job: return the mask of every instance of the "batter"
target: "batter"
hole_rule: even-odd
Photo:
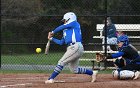
[[[82,42],[82,37],[80,25],[77,21],[77,17],[76,17],[75,13],[71,12],[67,12],[69,13],[64,14],[62,21],[65,23],[62,25],[61,25],[48,34],[48,39],[56,43],[57,44],[61,45],[66,44],[68,46],[67,49],[67,50],[63,56],[58,62],[58,63],[55,68],[54,71],[48,79],[48,80],[45,81],[45,83],[54,83],[54,79],[57,77],[64,67],[64,66],[68,64],[71,71],[72,72],[76,74],[86,74],[91,76],[92,78],[91,82],[95,82],[97,73],[98,73],[97,71],[93,71],[89,69],[83,68],[78,67],[79,62],[79,58],[83,55],[84,50],[83,46],[81,42]],[[61,31],[62,31],[63,31],[63,36],[61,40],[54,38],[53,35]]]

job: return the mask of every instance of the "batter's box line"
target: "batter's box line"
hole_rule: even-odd
[[[65,83],[67,81],[61,80],[54,80],[54,83]]]
[[[19,80],[23,80],[27,79],[31,80],[36,79],[43,79],[41,78],[46,79],[49,77],[27,77],[29,78],[25,77],[23,78],[2,78],[2,80],[16,80],[14,79]]]
[[[18,84],[10,85],[6,85],[0,86],[0,88],[12,87],[21,86],[28,86],[33,84],[31,83],[25,83],[23,84]]]

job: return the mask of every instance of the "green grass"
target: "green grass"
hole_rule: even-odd
[[[20,54],[6,55],[1,55],[1,60],[2,64],[28,64],[43,65],[56,65],[59,60],[63,56],[64,52],[59,52],[57,53],[50,53],[47,55],[43,54],[45,53],[35,54]],[[85,58],[83,59],[88,58],[86,59],[92,58],[90,59],[95,58],[95,55],[93,54],[82,54],[84,55],[80,58]],[[92,64],[91,62],[85,61],[80,61],[80,65],[85,66],[91,66]]]
[[[43,54],[45,53],[35,54],[36,53],[32,54],[19,54],[7,55],[3,55],[2,53],[1,57],[1,60],[2,64],[16,64],[21,65],[25,64],[32,65],[57,65],[57,63],[62,56],[63,56],[64,52],[56,52],[54,53],[52,52],[47,55]],[[53,71],[53,69],[47,70],[46,71],[42,70],[4,70],[0,69],[0,73],[3,73],[1,74],[6,73],[47,73],[45,74],[49,73],[52,73]],[[84,55],[80,58],[83,59],[93,59],[95,58],[95,54],[82,54]],[[92,63],[89,61],[80,61],[79,64],[81,66],[92,66]],[[99,74],[109,74],[113,71],[111,70],[102,70],[104,71],[99,71]],[[65,70],[65,69],[61,72],[64,73],[71,74],[70,70]]]
[[[113,70],[101,70],[103,71],[99,71],[99,74],[111,74]]]
[[[1,75],[2,74],[9,73],[42,73],[49,74],[53,72],[53,70],[45,70],[47,71],[43,70],[0,70]],[[70,70],[62,70],[61,74],[62,73],[64,73],[71,74]]]
[[[57,63],[62,56],[63,56],[64,52],[59,52],[55,53],[51,52],[47,55],[43,54],[45,53],[35,54],[19,54],[7,55],[3,55],[2,53],[1,58],[2,65],[3,64],[14,64],[21,65],[25,64],[32,65],[57,65]],[[23,70],[25,71],[19,70],[0,70],[0,73],[52,73],[53,69],[51,69],[46,71],[40,70],[29,70],[31,71]],[[95,54],[82,54],[84,55],[80,58],[83,59],[91,59],[95,58]],[[80,61],[79,64],[81,66],[92,66],[92,63],[89,61]],[[63,70],[62,73],[72,73],[68,70]],[[110,73],[110,71],[100,71],[100,73]]]
[[[54,71],[52,70],[47,71],[37,70],[0,70],[0,74],[4,74],[9,73],[7,74],[12,73],[16,73],[14,74],[19,73],[39,73],[50,74]],[[103,70],[98,72],[100,73],[98,74],[111,74],[112,72],[112,70]],[[60,73],[72,74],[70,71],[71,70],[62,70],[62,72]]]
[[[38,65],[36,64],[41,65],[45,65],[48,64],[46,65],[50,64],[49,65],[53,64],[57,64],[57,61],[60,60],[58,59],[62,57],[62,53],[52,53],[48,55],[42,54],[43,53],[39,54],[28,54],[24,55],[26,54],[11,55],[1,55],[2,63],[3,64],[34,64]]]

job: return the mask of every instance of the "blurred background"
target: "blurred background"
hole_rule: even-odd
[[[52,42],[51,43],[50,51],[48,56],[44,55],[45,46],[48,40],[47,37],[49,32],[53,30],[58,26],[62,24],[61,20],[64,14],[71,11],[75,13],[78,17],[78,21],[81,25],[82,36],[83,38],[83,44],[86,52],[87,51],[101,51],[102,49],[102,44],[101,46],[102,40],[99,38],[94,38],[94,36],[99,36],[100,32],[96,29],[97,24],[103,24],[103,20],[104,20],[106,16],[110,16],[114,24],[140,24],[140,0],[1,0],[1,70],[40,70],[38,71],[47,70],[51,70],[56,65],[58,60],[62,57],[66,50],[67,45],[60,46]],[[139,37],[137,38],[130,38],[130,42],[140,51],[140,39]],[[81,61],[79,66],[86,66],[90,68],[92,68],[92,63],[90,62],[85,61]],[[133,32],[131,31],[126,31],[126,34],[132,36],[140,36],[140,31]],[[87,53],[89,54],[84,54],[82,58],[91,58],[89,59],[95,58],[95,54],[93,53]],[[38,54],[36,54],[35,49],[38,47],[42,48],[42,52]],[[55,34],[56,39],[57,38],[61,38],[62,36],[62,32]]]

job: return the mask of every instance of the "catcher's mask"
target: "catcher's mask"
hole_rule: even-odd
[[[66,12],[68,13],[64,14],[63,19],[60,21],[66,21],[66,23],[70,23],[74,21],[77,21],[77,17],[76,17],[75,13],[71,12]]]
[[[118,42],[117,40],[118,43],[123,42],[123,46],[121,47],[125,47],[129,45],[129,40],[127,35],[123,35],[119,37],[118,38]]]

